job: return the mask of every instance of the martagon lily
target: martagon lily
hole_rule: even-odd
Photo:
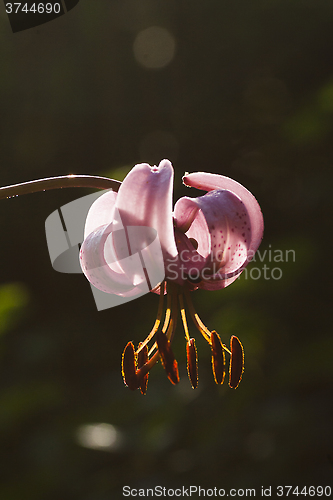
[[[147,389],[148,373],[155,363],[160,360],[171,382],[175,385],[179,380],[178,365],[171,348],[179,312],[182,320],[186,340],[187,368],[192,387],[196,389],[198,382],[197,351],[194,338],[190,337],[185,310],[186,303],[193,322],[210,346],[211,350],[213,375],[217,384],[222,384],[225,377],[225,351],[230,355],[229,374],[229,386],[236,389],[242,377],[244,366],[244,354],[242,345],[236,336],[231,336],[230,349],[222,342],[218,333],[207,328],[196,312],[189,293],[199,288],[212,291],[224,288],[236,280],[253,257],[260,244],[263,233],[263,216],[255,198],[244,186],[229,178],[215,174],[199,172],[185,175],[182,180],[186,186],[206,191],[205,195],[194,198],[184,197],[178,200],[173,208],[172,200],[174,171],[169,160],[162,160],[158,166],[151,166],[145,163],[136,165],[125,178],[118,192],[110,191],[103,194],[91,207],[86,221],[85,238],[80,251],[80,261],[83,272],[92,284],[105,292],[123,296],[136,296],[147,274],[145,269],[141,278],[130,264],[122,264],[123,242],[116,238],[118,228],[150,228],[156,232],[160,245],[161,253],[153,249],[145,260],[152,268],[160,258],[164,267],[164,278],[156,287],[149,283],[152,291],[160,295],[156,321],[146,339],[135,348],[131,341],[126,345],[122,359],[122,372],[125,384],[132,390],[140,389],[144,395]],[[138,231],[135,244],[139,250],[144,247],[142,239],[147,239],[147,233]],[[163,318],[165,295],[166,299],[165,314]]]

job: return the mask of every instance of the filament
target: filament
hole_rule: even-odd
[[[204,324],[196,312],[193,305],[192,301],[190,297],[190,292],[184,286],[185,290],[185,294],[187,303],[189,308],[190,314],[194,323],[205,339],[208,343],[211,343],[210,338],[211,334],[209,330]]]
[[[181,316],[182,318],[185,335],[187,341],[190,342],[190,335],[189,335],[187,323],[185,310],[183,296],[181,293],[179,296],[180,307],[181,309]]]
[[[184,288],[186,299],[192,319],[194,323],[205,339],[210,345],[211,343],[211,334],[210,330],[206,327],[195,310],[191,299],[189,290],[185,287]],[[231,355],[231,351],[227,348],[225,344],[222,344],[223,349]]]
[[[160,292],[158,308],[157,315],[154,326],[153,327],[151,331],[143,343],[140,344],[136,352],[138,354],[149,342],[153,337],[157,331],[161,322],[162,315],[163,311],[164,299],[164,281],[163,281],[160,286]]]

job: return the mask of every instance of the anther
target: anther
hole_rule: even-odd
[[[169,379],[173,384],[177,384],[179,381],[178,363],[177,362],[172,351],[170,342],[167,338],[166,335],[159,330],[155,336],[157,342],[159,353],[161,358],[162,364],[166,372]]]
[[[212,368],[214,377],[216,384],[222,384],[224,380],[225,376],[225,355],[221,340],[217,332],[213,330],[211,333],[211,340],[212,362]]]
[[[187,355],[187,368],[189,379],[191,383],[193,389],[196,389],[198,384],[198,370],[197,355],[197,351],[194,338],[190,338],[186,345]]]
[[[244,369],[244,352],[243,347],[239,340],[236,336],[232,336],[230,342],[231,351],[231,355],[229,371],[229,384],[230,388],[237,388],[241,380]]]
[[[124,350],[122,357],[122,375],[125,383],[131,390],[135,390],[139,387],[140,383],[136,373],[136,356],[134,346],[132,342],[128,342]]]
[[[139,352],[137,356],[137,361],[138,369],[140,369],[148,360],[148,347],[146,344]],[[144,395],[146,394],[148,381],[149,374],[148,372],[141,378],[140,383],[140,389],[142,394]],[[140,348],[140,343],[138,347]]]

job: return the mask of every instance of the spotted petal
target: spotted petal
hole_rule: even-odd
[[[208,191],[223,189],[231,191],[239,197],[243,202],[249,216],[251,228],[251,240],[248,249],[247,263],[251,260],[259,246],[262,239],[264,226],[262,213],[259,205],[255,197],[242,185],[230,178],[216,174],[200,172],[187,174],[183,177],[183,181],[186,186]]]
[[[233,276],[242,266],[247,258],[247,252],[251,238],[251,227],[248,213],[243,203],[234,193],[224,190],[214,190],[201,197],[195,198],[182,197],[175,205],[175,216],[177,228],[180,229],[189,227],[186,233],[186,237],[197,239],[198,245],[198,250],[206,259],[205,268],[201,271],[211,275],[219,272],[221,278],[226,279]],[[205,218],[198,217],[200,211]]]

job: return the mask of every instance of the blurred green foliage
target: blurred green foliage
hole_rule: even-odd
[[[146,337],[154,321],[158,298],[152,294],[111,310],[97,312],[85,277],[55,273],[50,264],[44,233],[45,218],[54,210],[88,192],[78,189],[28,195],[0,202],[1,245],[0,302],[0,364],[0,447],[1,463],[0,498],[7,500],[108,500],[121,497],[123,484],[138,487],[197,485],[213,488],[248,488],[284,484],[316,486],[330,484],[333,473],[332,390],[333,385],[330,262],[332,215],[333,3],[326,0],[188,1],[124,0],[81,2],[59,20],[13,35],[4,12],[0,12],[0,128],[0,185],[5,185],[41,177],[72,173],[108,175],[121,180],[136,162],[156,163],[167,156],[175,166],[175,198],[200,195],[180,184],[184,171],[210,171],[236,178],[256,195],[265,217],[265,234],[259,256],[232,286],[218,292],[194,292],[192,298],[203,321],[227,343],[231,335],[237,335],[245,346],[245,374],[237,391],[215,386],[211,371],[210,348],[190,324],[191,335],[196,335],[199,359],[199,388],[193,392],[187,379],[184,340],[180,326],[173,345],[180,367],[181,383],[172,387],[159,364],[151,373],[146,397],[125,388],[120,373],[121,352],[129,339],[137,343]],[[175,58],[162,69],[147,69],[136,62],[132,46],[138,33],[151,26],[165,27],[176,41]],[[99,423],[109,424],[116,438],[111,446],[88,447],[79,440],[79,430],[100,429]],[[274,261],[274,251],[295,250],[295,260]],[[281,279],[274,279],[270,271],[277,266],[282,272]],[[263,266],[271,268],[265,280]]]
[[[27,307],[29,303],[29,295],[28,291],[24,285],[17,283],[13,283],[9,284],[0,285],[0,335],[6,332],[15,326],[19,322],[23,312]]]

